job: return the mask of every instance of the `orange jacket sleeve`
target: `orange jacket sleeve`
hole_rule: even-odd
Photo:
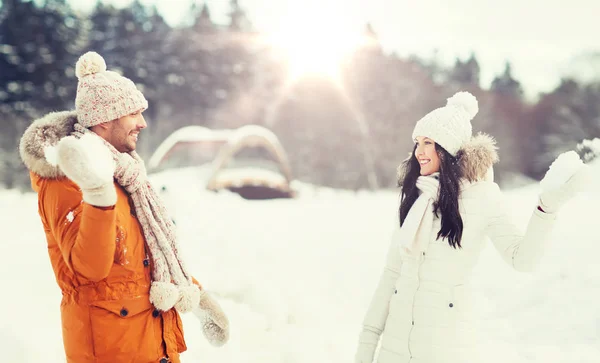
[[[116,210],[112,208],[97,208],[82,201],[81,193],[75,184],[63,179],[64,180],[47,180],[39,192],[39,210],[48,238],[54,240],[58,245],[66,263],[72,271],[88,280],[96,282],[102,280],[108,276],[113,264],[116,245]]]

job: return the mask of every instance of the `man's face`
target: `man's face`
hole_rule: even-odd
[[[132,114],[121,117],[108,123],[107,141],[113,145],[119,152],[127,153],[135,150],[137,143],[139,134],[141,130],[147,127],[147,125],[142,114],[141,110]]]

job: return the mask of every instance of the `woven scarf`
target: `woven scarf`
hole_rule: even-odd
[[[439,188],[439,173],[434,173],[428,176],[420,176],[417,180],[416,185],[420,192],[419,196],[412,206],[407,215],[402,226],[398,232],[399,243],[401,251],[406,254],[414,255],[425,250],[433,229],[434,210],[434,203],[438,200]]]
[[[122,153],[116,150],[110,143],[98,136],[112,153],[116,166],[114,178],[130,195],[149,250],[151,254],[153,268],[152,275],[153,280],[150,292],[150,301],[159,309],[165,311],[173,307],[182,312],[188,312],[190,301],[181,301],[192,298],[189,294],[195,295],[192,278],[179,255],[178,245],[174,226],[162,202],[147,178],[144,162],[135,151],[128,153]],[[78,139],[86,133],[96,134],[76,122],[72,135]]]

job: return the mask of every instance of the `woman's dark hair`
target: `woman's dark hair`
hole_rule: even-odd
[[[440,184],[438,201],[434,205],[434,212],[437,218],[441,213],[441,228],[437,235],[437,239],[442,238],[447,238],[450,245],[454,248],[462,248],[461,243],[463,228],[463,222],[460,214],[458,201],[460,190],[460,180],[462,177],[462,169],[457,158],[448,153],[444,148],[437,144],[435,144],[436,151],[440,160],[439,180]],[[398,180],[398,184],[402,189],[402,195],[399,210],[399,218],[400,226],[402,226],[412,206],[419,196],[419,191],[416,185],[416,181],[420,175],[420,164],[414,155],[417,145],[414,146],[411,156],[403,162],[402,169],[402,173],[403,177]]]

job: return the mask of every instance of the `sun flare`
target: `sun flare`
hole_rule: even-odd
[[[285,53],[288,64],[290,77],[296,79],[306,75],[313,74],[334,79],[338,79],[341,64],[351,52],[359,47],[363,39],[360,33],[360,27],[351,25],[338,16],[328,16],[321,8],[318,16],[314,14],[314,9],[305,8],[281,21],[277,28],[270,32],[269,36],[270,42]]]

